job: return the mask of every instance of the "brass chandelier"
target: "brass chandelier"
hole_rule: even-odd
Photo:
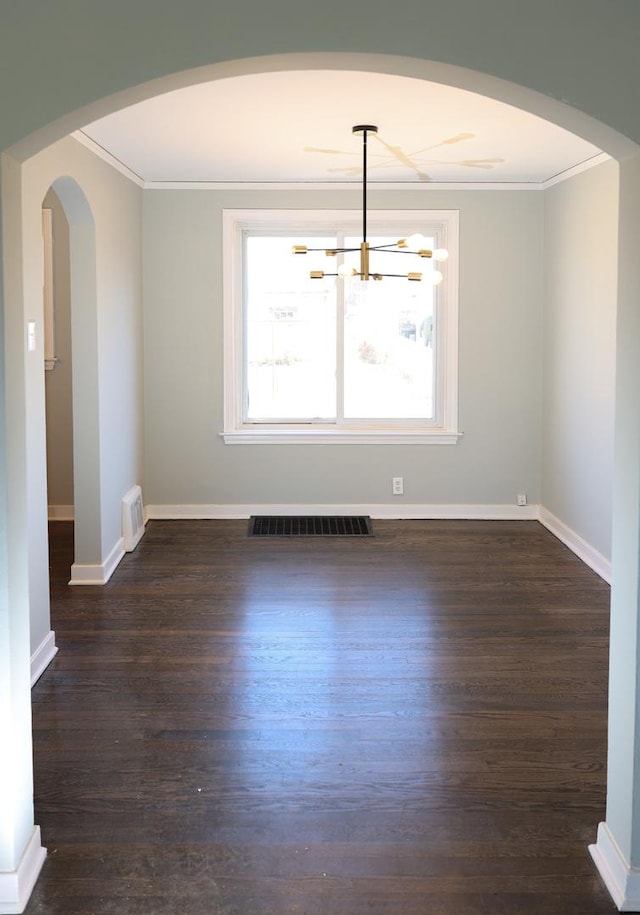
[[[312,248],[302,245],[293,246],[293,254],[306,254],[312,252],[324,251],[326,256],[335,257],[346,253],[360,252],[359,270],[341,264],[335,273],[328,273],[321,270],[310,270],[310,279],[321,279],[327,276],[337,276],[345,279],[358,277],[362,281],[374,280],[379,281],[385,278],[404,278],[410,281],[421,281],[424,275],[420,272],[394,273],[381,273],[372,271],[370,265],[370,253],[374,252],[416,255],[438,261],[445,261],[449,253],[444,249],[431,250],[423,247],[427,240],[422,235],[416,234],[389,244],[370,245],[367,240],[367,134],[377,134],[378,128],[373,125],[357,125],[352,128],[353,135],[362,135],[363,146],[362,215],[362,240],[359,247],[342,247],[330,249]],[[429,277],[434,285],[442,281],[442,273],[433,270]]]

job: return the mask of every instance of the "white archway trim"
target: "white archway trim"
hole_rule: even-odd
[[[308,52],[270,55],[226,61],[171,74],[121,91],[69,113],[35,132],[12,146],[9,151],[17,161],[24,161],[58,140],[91,122],[130,105],[167,92],[208,81],[251,74],[295,70],[351,70],[392,74],[437,82],[493,98],[522,109],[558,125],[594,144],[616,159],[623,160],[640,152],[637,144],[614,129],[563,101],[491,75],[452,64],[395,55],[345,52]]]
[[[3,245],[4,249],[4,290],[6,299],[14,306],[4,310],[4,358],[6,390],[11,389],[11,398],[6,397],[4,409],[6,434],[3,439],[6,479],[12,481],[3,496],[6,507],[6,522],[3,526],[0,598],[0,664],[2,691],[0,706],[0,734],[5,752],[0,753],[0,809],[2,813],[2,828],[0,832],[0,912],[22,912],[47,853],[40,843],[40,830],[34,823],[33,796],[33,761],[31,732],[29,592],[29,574],[24,547],[27,537],[27,513],[24,509],[27,490],[27,430],[22,408],[27,399],[27,363],[38,358],[38,353],[25,352],[25,316],[22,306],[25,279],[21,261],[22,218],[21,171],[19,164],[3,153],[1,159]]]

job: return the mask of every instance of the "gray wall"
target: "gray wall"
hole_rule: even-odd
[[[549,189],[545,194],[545,287],[543,376],[542,505],[608,559],[611,555],[611,498],[613,471],[613,448],[618,235],[618,166],[613,160]]]
[[[413,208],[460,209],[460,428],[465,435],[456,446],[412,445],[225,445],[219,435],[222,429],[223,381],[221,228],[223,207],[359,208],[359,194],[346,192],[161,190],[144,192],[144,317],[146,452],[145,493],[149,505],[391,504],[391,476],[404,476],[405,495],[392,504],[467,504],[514,505],[517,492],[526,491],[531,502],[539,502],[540,378],[543,195],[529,191],[405,192],[371,191],[370,208]]]
[[[24,276],[24,317],[35,320],[38,350],[26,360],[26,382],[32,411],[43,422],[28,425],[28,471],[35,480],[30,490],[28,532],[30,548],[30,608],[32,653],[50,630],[47,567],[46,495],[43,488],[46,470],[46,443],[44,431],[45,384],[43,371],[43,327],[41,204],[52,184],[66,209],[71,241],[71,316],[73,343],[73,423],[76,526],[76,564],[99,568],[121,543],[120,501],[126,490],[143,479],[141,234],[142,190],[69,137],[39,154],[24,165],[22,177]],[[42,494],[35,484],[42,478]]]
[[[146,427],[145,500],[153,507],[215,507],[291,504],[389,504],[390,476],[405,476],[405,497],[392,503],[400,512],[403,505],[510,505],[521,490],[609,560],[610,544],[614,387],[618,169],[611,161],[540,193],[495,191],[406,193],[372,192],[373,207],[459,208],[461,229],[460,324],[460,428],[465,434],[457,446],[225,446],[219,434],[222,428],[222,359],[221,217],[222,207],[358,207],[359,198],[348,192],[239,192],[147,190],[144,194],[144,319]]]

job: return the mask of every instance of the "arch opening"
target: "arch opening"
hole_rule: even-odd
[[[568,104],[521,85],[472,69],[442,62],[388,54],[345,52],[307,52],[269,55],[220,62],[166,75],[128,88],[69,113],[28,136],[12,146],[10,152],[18,161],[24,161],[52,143],[86,124],[133,104],[178,89],[210,81],[252,74],[300,70],[353,70],[410,77],[462,89],[503,102],[547,120],[592,143],[619,161],[636,154],[640,148],[635,142],[604,123]]]
[[[525,88],[459,67],[381,55],[280,55],[213,65],[165,77],[128,90],[74,112],[32,135],[11,149],[16,158],[25,160],[71,130],[123,106],[158,93],[209,79],[282,68],[368,68],[442,82],[479,92],[528,110],[588,139],[620,161],[639,151],[633,142],[605,125],[570,107]],[[100,532],[100,457],[98,411],[99,389],[97,349],[74,348],[74,430],[79,442],[74,447],[74,456],[82,451],[82,459],[73,475],[76,506],[76,532],[85,523],[84,533],[76,538],[77,542],[89,544]],[[70,226],[72,277],[72,296],[75,301],[88,303],[89,307],[72,318],[74,340],[97,341],[96,262],[95,225],[88,202],[81,189],[71,177],[56,179],[52,186],[63,204]],[[99,539],[90,553],[102,554]],[[97,529],[90,523],[97,519]],[[76,366],[76,349],[79,360]]]
[[[84,192],[73,178],[64,176],[55,180],[51,186],[62,206],[69,226],[69,278],[71,369],[71,404],[73,443],[74,565],[94,563],[101,554],[101,536],[99,404],[97,301],[96,274],[96,245],[94,217]]]

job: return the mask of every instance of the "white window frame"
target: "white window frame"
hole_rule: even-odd
[[[244,423],[243,417],[244,375],[244,320],[243,269],[244,232],[251,230],[303,232],[307,230],[334,232],[336,225],[354,227],[354,234],[360,234],[362,215],[358,210],[314,210],[224,209],[223,215],[224,411],[222,436],[226,444],[417,444],[456,444],[461,434],[458,429],[458,210],[383,210],[367,211],[369,234],[407,234],[407,226],[415,226],[426,234],[431,234],[430,226],[438,229],[438,246],[448,248],[448,261],[437,266],[445,276],[437,294],[446,297],[446,307],[439,306],[437,323],[439,376],[436,380],[436,422],[407,421],[385,426],[374,421],[350,425],[282,424]],[[384,283],[404,282],[400,279],[387,279]],[[309,260],[310,270],[315,265]]]

